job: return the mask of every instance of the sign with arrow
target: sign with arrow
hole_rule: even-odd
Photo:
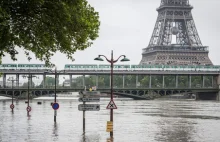
[[[100,105],[98,104],[79,104],[78,106],[78,110],[81,111],[99,111],[100,109]]]
[[[78,101],[81,102],[100,102],[100,98],[96,97],[94,98],[79,98]]]
[[[117,107],[114,102],[115,101],[111,100],[106,108],[107,109],[117,109]]]

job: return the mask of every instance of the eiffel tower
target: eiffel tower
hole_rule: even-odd
[[[156,10],[158,11],[158,15],[154,30],[148,46],[148,47],[143,49],[142,58],[140,64],[142,65],[146,64],[163,65],[213,65],[211,61],[208,56],[209,50],[208,46],[203,46],[198,34],[193,18],[191,11],[194,8],[189,4],[189,0],[161,0],[160,7]]]

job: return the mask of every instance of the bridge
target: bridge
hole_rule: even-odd
[[[140,100],[151,99],[153,99],[153,93],[159,94],[159,95],[163,96],[180,93],[190,94],[194,94],[197,95],[197,98],[204,99],[218,100],[218,95],[219,89],[218,87],[214,87],[210,88],[211,87],[201,88],[195,88],[181,87],[177,88],[173,87],[165,88],[151,88],[145,87],[147,88],[114,88],[114,94],[120,96],[127,97]],[[13,93],[16,97],[28,91],[28,88],[14,87],[16,88],[0,88],[0,93],[4,96],[11,96]],[[53,94],[55,93],[55,89],[53,87],[50,87],[46,88],[29,88],[30,92],[37,97],[43,96],[44,95]],[[83,88],[60,87],[59,87],[56,90],[57,93],[68,92],[78,92],[84,90]],[[96,89],[102,93],[110,93],[110,88],[100,88]]]
[[[114,70],[114,76],[117,77],[117,75],[121,79],[113,82],[114,87],[114,91],[123,94],[131,95],[127,97],[131,97],[134,95],[143,98],[143,96],[146,96],[153,92],[162,95],[166,95],[185,92],[198,94],[198,99],[201,94],[207,94],[210,98],[218,100],[219,92],[220,77],[219,76],[220,72],[211,70],[207,71],[208,70],[162,70],[158,68],[158,70],[154,68],[154,70]],[[54,70],[41,69],[35,70],[34,69],[28,70],[15,70],[1,69],[0,71],[3,76],[3,85],[0,91],[4,94],[9,94],[13,91],[11,89],[6,87],[6,75],[16,75],[17,85],[13,88],[14,92],[19,92],[16,94],[21,94],[28,89],[19,87],[19,75],[28,75],[32,76],[35,75],[39,75],[43,76],[43,85],[39,88],[31,88],[29,89],[35,93],[33,94],[42,95],[54,92],[54,88],[50,86],[46,86],[45,79],[47,75],[55,75]],[[84,69],[79,70],[57,70],[57,76],[62,75],[68,75],[71,83],[73,79],[72,76],[75,75],[81,75],[81,85],[79,86],[61,87],[56,88],[58,92],[77,91],[83,90],[85,86],[89,87],[86,81],[86,75],[95,76],[95,83],[91,85],[96,86],[97,90],[104,92],[109,92],[110,88],[110,81],[108,84],[102,85],[99,80],[101,76],[110,76],[110,70],[99,70],[89,69],[83,70]],[[133,78],[133,82],[129,84],[126,76]],[[197,84],[194,83],[195,77],[199,77],[200,80],[197,79]],[[116,85],[116,83],[121,81],[121,85]],[[146,79],[145,83],[143,83],[143,79]]]
[[[196,75],[202,75],[206,74],[213,75],[219,75],[220,73],[220,71],[216,71],[194,70],[161,70],[157,69],[159,70],[114,70],[114,74],[127,75],[133,74],[138,75],[144,75],[153,74],[157,75],[164,74],[174,74],[191,75],[189,74]],[[37,75],[53,75],[55,71],[55,70],[16,70],[12,70],[0,69],[0,72],[4,75],[24,75],[28,74]],[[110,70],[57,70],[57,74],[62,75],[108,75],[110,74]]]

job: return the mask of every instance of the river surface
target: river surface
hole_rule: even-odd
[[[137,101],[130,99],[122,99],[116,98],[115,102],[118,108],[117,110],[114,110],[114,139],[111,141],[118,142],[220,142],[220,103],[213,101],[188,101],[164,100],[142,101]],[[54,123],[53,118],[54,112],[52,109],[50,104],[53,100],[53,98],[49,97],[40,98],[32,100],[30,104],[32,108],[32,110],[29,117],[27,116],[25,100],[15,101],[15,106],[14,113],[12,113],[10,107],[11,101],[0,97],[0,142],[80,142],[109,142],[109,134],[106,130],[106,122],[109,121],[109,110],[106,110],[106,107],[109,102],[109,99],[103,99],[98,103],[101,107],[101,111],[86,112],[86,132],[83,136],[82,127],[82,119],[83,113],[77,109],[80,103],[77,98],[58,97],[58,101],[61,106],[57,112],[57,123]],[[41,101],[41,105],[36,104]]]

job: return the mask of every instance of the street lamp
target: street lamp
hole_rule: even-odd
[[[65,70],[60,70],[62,71],[57,72],[57,68],[56,67],[54,72],[51,70],[44,72],[45,73],[53,73],[55,76],[55,82],[54,95],[55,93],[54,99],[54,103],[56,103],[56,96],[57,82],[57,74],[62,73],[60,72],[64,72],[65,74]],[[56,114],[57,116],[56,110],[54,110],[54,122],[56,122]]]
[[[14,77],[11,77],[7,80],[12,82],[12,105],[11,103],[10,107],[12,110],[13,113],[14,106],[13,102],[14,92],[13,88],[14,84],[15,81],[19,81],[18,80],[13,78]]]
[[[31,108],[29,104],[30,96],[29,97],[30,93],[30,78],[31,79],[36,77],[37,78],[39,77],[30,75],[30,72],[27,76],[23,75],[23,78],[28,78],[28,93],[27,91],[28,95],[28,102],[26,110],[27,110],[27,114],[29,117],[29,113],[31,110]],[[33,86],[31,85],[31,88]],[[31,82],[32,85],[32,81]]]
[[[107,61],[111,64],[111,75],[110,73],[111,77],[111,86],[110,84],[111,88],[111,101],[113,101],[113,67],[114,63],[115,63],[122,57],[124,58],[120,60],[122,61],[120,62],[130,61],[125,55],[121,55],[117,58],[119,59],[114,60],[113,57],[113,51],[112,49],[111,55],[111,59],[109,60],[106,56],[102,55],[100,55],[96,58],[93,60],[100,61],[105,61],[100,57],[104,57],[106,60]],[[113,124],[113,109],[110,109],[110,120]],[[110,137],[113,137],[113,131],[110,132]]]

